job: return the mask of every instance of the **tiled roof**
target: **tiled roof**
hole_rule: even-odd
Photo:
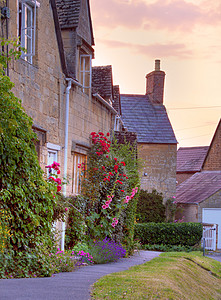
[[[204,171],[202,172],[198,172],[193,175],[188,179],[186,180],[177,187],[176,197],[176,201],[179,203],[184,203],[188,204],[199,203],[205,200],[221,189],[221,171]]]
[[[120,92],[119,85],[115,85],[114,87],[113,85],[113,94],[114,92],[113,99],[113,105],[114,109],[118,112],[119,115],[121,115],[120,97]]]
[[[163,105],[154,105],[149,99],[147,95],[141,95],[121,94],[121,105],[122,117],[125,127],[127,127],[128,131],[136,132],[138,137],[138,143],[149,143],[172,144],[177,144],[177,141],[173,131],[172,127],[168,118],[166,110]]]
[[[112,66],[110,65],[106,66],[97,66],[92,68],[92,94],[98,93],[100,96],[106,100],[112,99],[113,97],[113,93],[112,74]]]
[[[203,146],[201,147],[182,147],[178,149],[177,154],[177,172],[196,172],[201,170],[204,161],[208,151],[209,147],[210,146]]]
[[[76,27],[78,26],[80,10],[81,2],[81,0],[56,0],[56,2],[58,13],[59,20],[61,28],[67,28]]]

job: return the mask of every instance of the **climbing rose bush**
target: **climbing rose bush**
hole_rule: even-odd
[[[85,211],[85,220],[87,227],[87,237],[90,239],[102,240],[106,237],[112,239],[114,234],[118,231],[118,228],[121,214],[126,208],[129,202],[139,190],[136,186],[130,191],[127,183],[128,177],[126,173],[126,163],[110,153],[111,142],[109,138],[109,132],[105,136],[103,132],[91,132],[91,140],[92,146],[89,155],[88,163],[86,168],[83,166],[79,166],[82,170],[81,174],[82,186],[82,196],[86,204]]]

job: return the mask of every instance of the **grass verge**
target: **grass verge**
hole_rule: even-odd
[[[172,252],[170,253],[165,253],[145,264],[133,267],[126,271],[112,274],[102,277],[99,281],[95,283],[92,292],[92,299],[101,300],[105,299],[109,300],[124,299],[169,299],[174,300],[178,299],[187,300],[210,300],[221,299],[221,263],[207,257],[203,257],[201,252],[183,253],[185,252],[179,253]]]

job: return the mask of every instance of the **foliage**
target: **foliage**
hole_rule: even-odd
[[[9,220],[9,216],[7,212],[0,207],[0,252],[4,252],[5,249],[8,245],[8,243],[10,235]]]
[[[72,249],[76,251],[75,247],[79,245],[83,245],[83,243],[79,243],[84,240],[85,240],[85,233],[86,229],[84,220],[84,216],[85,204],[83,198],[80,196],[72,196],[67,199],[68,203],[68,216],[66,220],[67,228],[66,227],[65,238],[65,247],[68,249]],[[80,249],[77,251],[83,250],[85,249]]]
[[[128,189],[132,191],[134,187],[139,187],[140,185],[139,169],[141,165],[140,161],[137,159],[136,146],[125,141],[123,143],[119,144],[116,138],[113,138],[110,149],[110,153],[117,155],[117,157],[125,162],[125,166],[126,172],[128,179],[127,178]],[[122,224],[123,222],[122,230],[118,232],[119,236],[121,232],[122,237],[117,239],[116,237],[115,239],[122,243],[126,248],[128,253],[132,252],[134,248],[134,230],[136,213],[138,197],[139,193],[137,193],[129,202],[126,208],[121,214]]]
[[[137,208],[137,222],[139,223],[154,222],[164,222],[165,220],[165,207],[163,203],[163,198],[162,193],[158,193],[155,189],[150,193],[144,190],[140,190],[139,198]]]
[[[152,245],[153,244],[144,244],[146,245],[142,245],[142,249],[145,250],[159,251],[166,252],[183,252],[200,251],[201,249],[201,247],[200,246],[196,247],[197,246],[192,246],[174,245],[169,245],[159,244],[161,245],[156,244]]]
[[[73,247],[72,251],[77,255],[77,253],[79,253],[81,251],[85,252],[89,252],[89,248],[87,243],[83,242],[79,242]]]
[[[19,252],[15,253],[14,251],[9,249],[4,253],[0,253],[0,278],[10,278],[33,277],[46,277],[50,276],[54,273],[63,272],[70,272],[74,270],[77,263],[77,261],[69,251],[65,253],[55,246],[48,245],[48,241],[42,240],[42,242],[33,249],[26,249],[26,251]],[[49,241],[54,239],[50,236],[48,236]]]
[[[4,69],[12,58],[17,59],[20,55],[20,47],[16,41],[14,42],[2,40],[1,46],[9,46],[8,58],[3,52],[0,56],[0,206],[1,212],[6,212],[7,216],[7,220],[1,215],[1,228],[7,232],[8,243],[3,246],[0,259],[0,278],[8,278],[44,276],[49,276],[58,269],[59,271],[62,264],[52,264],[53,255],[47,254],[53,252],[53,238],[51,232],[53,220],[54,222],[56,202],[58,198],[59,186],[58,182],[60,179],[56,177],[56,185],[54,180],[45,181],[43,177],[43,172],[38,163],[37,154],[35,150],[35,142],[38,138],[32,130],[32,119],[28,117],[21,105],[21,100],[15,97],[11,90],[14,86],[9,77],[5,76]],[[7,229],[10,228],[10,236]]]
[[[153,244],[174,245],[179,245],[192,246],[196,244],[201,240],[203,231],[202,224],[198,223],[144,223],[142,224],[136,224],[135,229],[135,237],[139,239],[142,244],[148,244],[155,245]]]
[[[85,208],[85,222],[87,226],[87,232],[86,236],[90,239],[96,239],[101,240],[107,237],[112,239],[123,225],[123,218],[120,217],[125,210],[129,201],[134,198],[138,190],[138,187],[131,189],[128,180],[129,178],[126,172],[126,163],[116,156],[116,152],[110,150],[111,141],[109,139],[109,133],[105,136],[102,132],[96,133],[92,131],[91,136],[92,146],[89,154],[88,163],[86,168],[81,166],[82,170],[82,177],[83,181],[82,186],[82,196],[86,205]],[[86,171],[86,176],[83,175]]]
[[[177,206],[175,199],[175,197],[171,198],[169,198],[166,202],[165,204],[166,208],[166,221],[169,222],[174,222],[175,214],[176,214]]]
[[[138,265],[133,267],[128,270],[104,276],[95,283],[91,294],[93,299],[100,300],[106,299],[110,300],[121,299],[131,299],[135,300],[146,299],[169,299],[173,300],[206,299],[221,299],[221,274],[220,263],[207,257],[203,257],[201,253],[196,252],[186,253],[172,253],[163,253],[158,257],[144,264]]]
[[[11,61],[12,59],[17,60],[21,55],[21,51],[22,51],[26,52],[25,48],[22,48],[19,43],[19,40],[17,39],[12,40],[6,39],[5,39],[1,37],[0,40],[1,50],[5,48],[3,47],[10,47],[10,48],[7,54],[3,51],[1,51],[0,56],[0,72],[3,76],[5,74],[4,69],[6,69],[7,65],[7,63]]]
[[[94,241],[89,247],[90,252],[93,258],[94,263],[101,264],[116,261],[120,258],[124,257],[126,253],[126,252],[125,248],[124,250],[121,244],[117,243],[114,241],[107,238],[103,240]]]
[[[9,213],[10,239],[10,243],[14,251],[24,251],[27,247],[34,248],[38,243],[42,236],[50,233],[53,214],[53,207],[55,204],[56,196],[53,197],[54,186],[43,179],[43,173],[38,163],[34,142],[36,140],[36,136],[32,130],[32,120],[26,115],[19,99],[15,97],[11,91],[13,84],[8,77],[3,75],[3,70],[0,76],[0,206]],[[1,62],[6,60],[1,55]]]

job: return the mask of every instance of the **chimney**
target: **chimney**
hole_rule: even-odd
[[[150,73],[146,75],[146,95],[148,95],[150,100],[155,104],[163,104],[164,86],[165,72],[160,70],[160,60],[156,59],[158,60],[155,60],[155,70]]]

